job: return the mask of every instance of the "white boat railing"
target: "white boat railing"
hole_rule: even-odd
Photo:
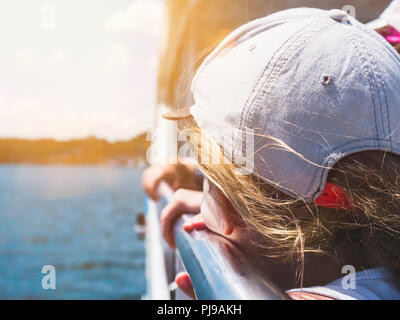
[[[146,299],[157,300],[170,300],[171,298],[169,287],[167,268],[165,256],[169,254],[168,249],[162,238],[160,222],[160,213],[162,209],[162,205],[161,201],[157,202],[149,199],[147,201],[146,232],[146,267],[147,289]]]

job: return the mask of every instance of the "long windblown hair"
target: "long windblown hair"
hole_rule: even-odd
[[[298,269],[298,281],[302,281],[305,261],[311,256],[326,255],[340,263],[338,255],[341,247],[350,250],[358,269],[368,268],[374,266],[386,266],[400,273],[400,157],[394,154],[377,151],[369,151],[352,154],[339,161],[329,172],[328,181],[338,185],[347,193],[353,206],[352,210],[342,210],[323,207],[307,203],[302,199],[295,199],[277,190],[254,174],[246,175],[238,173],[236,165],[225,160],[222,150],[197,127],[193,120],[187,120],[179,126],[190,131],[190,144],[192,152],[196,155],[199,168],[226,196],[244,221],[258,232],[263,240],[253,244],[262,248],[264,255],[270,259],[295,263]],[[215,152],[219,152],[220,162],[216,164],[208,161],[200,161],[200,156],[211,155],[215,160]]]

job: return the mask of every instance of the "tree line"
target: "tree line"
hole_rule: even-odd
[[[59,141],[52,139],[45,139],[33,140],[8,138],[4,139],[0,139],[0,163],[15,164],[57,164],[80,165],[88,165],[113,164],[120,165],[144,163],[146,151],[150,144],[146,139],[146,132],[136,137],[127,141],[108,142],[107,140],[91,137],[66,141]]]

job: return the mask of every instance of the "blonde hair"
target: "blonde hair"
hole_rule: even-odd
[[[263,240],[253,244],[262,248],[266,257],[280,261],[292,262],[298,269],[298,281],[302,283],[302,276],[304,272],[304,263],[311,254],[322,254],[330,257],[339,263],[348,264],[338,256],[338,248],[345,246],[349,247],[359,269],[372,267],[368,264],[390,267],[400,273],[400,157],[394,154],[377,151],[369,151],[352,154],[339,161],[330,171],[328,180],[342,188],[348,195],[354,208],[350,211],[321,207],[307,203],[301,199],[294,199],[272,187],[256,174],[242,175],[237,172],[237,166],[224,159],[223,150],[219,150],[220,164],[215,164],[200,160],[200,155],[209,155],[219,147],[197,127],[194,121],[190,119],[180,123],[180,129],[190,129],[190,145],[193,152],[198,155],[196,159],[200,170],[223,192],[244,221],[262,235]]]

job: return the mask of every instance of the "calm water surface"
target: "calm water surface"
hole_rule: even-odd
[[[140,170],[128,168],[47,166],[0,166],[0,299],[138,299],[145,291],[144,258],[144,244],[137,237],[133,230],[136,214],[144,211],[145,205],[144,194],[140,187]],[[41,271],[44,265],[53,265],[56,270],[56,290],[44,290],[41,284],[43,275]]]

